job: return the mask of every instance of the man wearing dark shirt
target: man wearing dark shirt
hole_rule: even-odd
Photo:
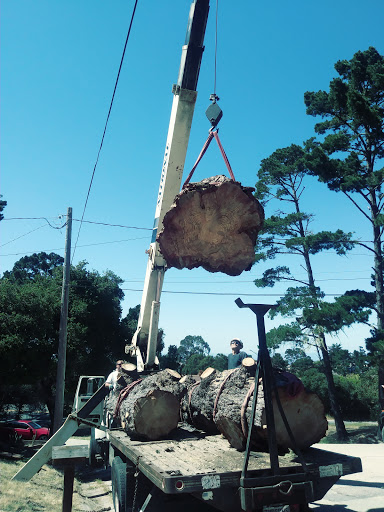
[[[238,367],[239,366],[241,366],[243,359],[247,357],[246,353],[240,350],[241,349],[243,348],[243,344],[240,339],[236,338],[235,338],[231,340],[230,345],[232,353],[228,355],[228,369],[234,369]]]

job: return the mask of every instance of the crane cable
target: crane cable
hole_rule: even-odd
[[[85,213],[92,186],[95,173],[98,163],[106,132],[112,108],[119,79],[125,55],[127,44],[129,39],[134,18],[138,1],[139,0],[135,0],[134,8],[133,9],[129,26],[119,67],[111,100],[108,113],[105,124],[103,133],[92,174],[85,203],[75,245],[72,256],[72,263],[75,254]]]
[[[190,181],[197,166],[207,150],[213,138],[215,138],[220,151],[223,158],[232,181],[235,181],[235,177],[227,156],[221,142],[218,134],[218,130],[216,127],[222,116],[222,112],[220,108],[217,104],[219,98],[216,93],[217,79],[217,63],[218,19],[218,0],[216,0],[215,38],[214,65],[214,92],[210,95],[210,99],[213,103],[207,108],[206,114],[211,123],[211,127],[206,141],[197,159],[185,181],[182,187],[182,190],[186,188]]]
[[[214,95],[216,98],[216,92],[217,72],[217,50],[218,30],[218,0],[216,0],[216,9],[215,28],[215,45],[214,64]]]

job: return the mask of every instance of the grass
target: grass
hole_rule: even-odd
[[[13,460],[0,460],[0,512],[41,512],[45,511],[56,512],[62,512],[63,480],[63,473],[50,465],[44,465],[42,469],[28,482],[10,481],[14,475],[25,463],[28,459],[15,461]],[[80,512],[85,510],[82,506],[82,497],[78,494],[77,489],[79,485],[75,477],[73,500],[73,512]]]
[[[345,422],[345,426],[348,434],[348,440],[345,442],[340,442],[337,438],[335,425],[333,420],[330,420],[328,424],[328,429],[326,437],[321,440],[320,443],[327,444],[376,444],[380,443],[377,435],[378,427],[376,422]]]

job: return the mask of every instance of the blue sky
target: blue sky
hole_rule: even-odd
[[[1,12],[1,193],[8,204],[4,212],[6,220],[1,223],[0,272],[10,269],[21,256],[42,251],[64,253],[65,229],[52,229],[45,220],[25,220],[44,217],[55,227],[61,226],[68,207],[72,207],[74,220],[81,218],[105,123],[133,7],[133,1],[3,1]],[[237,179],[245,186],[255,186],[260,161],[278,148],[301,143],[313,135],[314,119],[306,115],[303,99],[304,91],[326,90],[335,74],[333,64],[371,46],[384,54],[383,18],[384,6],[381,0],[367,0],[363,6],[358,0],[273,2],[231,2],[220,0],[218,13],[217,92],[224,115],[220,125],[220,137]],[[125,228],[83,223],[73,262],[87,260],[89,269],[113,271],[124,280],[124,312],[140,303],[152,226],[172,102],[171,85],[176,82],[189,11],[190,0],[139,1],[104,143],[97,167],[84,220],[131,227]],[[209,344],[213,353],[228,352],[230,337],[242,337],[247,351],[257,351],[255,316],[248,310],[239,310],[233,301],[239,296],[246,302],[274,303],[285,289],[283,285],[263,292],[251,282],[267,267],[259,265],[237,277],[209,273],[201,269],[166,272],[162,296],[160,322],[166,334],[166,346],[179,343],[187,334],[201,335]],[[363,240],[371,240],[370,226],[343,197],[308,179],[304,196],[306,210],[316,214],[313,230],[340,228],[354,233]],[[316,278],[326,294],[338,294],[353,288],[370,289],[371,258],[367,250],[357,249],[346,258],[325,254],[313,258]],[[185,168],[186,177],[206,139],[209,127],[205,114],[214,85],[215,1],[209,16],[195,112]],[[217,174],[226,174],[226,168],[214,143],[193,175],[195,181]],[[328,342],[340,342],[350,350],[363,346],[367,328],[355,327]],[[73,245],[78,237],[79,221],[73,221]],[[266,319],[266,329],[278,324]],[[279,262],[291,265],[290,259]]]

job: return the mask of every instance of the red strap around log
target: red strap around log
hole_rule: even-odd
[[[255,384],[253,383],[250,387],[250,388],[245,398],[241,408],[241,424],[244,437],[247,438],[248,434],[248,427],[246,419],[246,415],[245,415],[248,405],[250,399],[253,394],[255,388]]]
[[[191,402],[192,394],[196,387],[200,385],[201,381],[200,381],[195,384],[194,384],[189,393],[188,406],[188,411],[191,423],[194,426],[193,418],[191,410]]]
[[[213,411],[213,420],[215,420],[216,413],[218,401],[222,391],[224,388],[225,384],[228,379],[233,373],[234,371],[238,369],[239,368],[234,368],[228,373],[223,381],[220,386],[217,394],[215,399]]]
[[[183,190],[189,182],[197,166],[204,155],[210,144],[213,138],[214,137],[219,147],[221,153],[226,164],[229,173],[232,180],[235,181],[235,178],[231,167],[228,159],[222,145],[218,135],[218,130],[214,131],[210,130],[208,137],[194,165],[182,187]]]
[[[126,398],[129,394],[130,392],[136,385],[137,384],[143,380],[144,379],[139,379],[135,381],[128,385],[120,391],[113,415],[114,418],[118,417],[120,410],[121,405],[122,403]]]
[[[215,138],[221,152],[227,167],[229,173],[232,180],[235,181],[235,178],[231,167],[229,161],[223,148],[220,140],[218,135],[218,131],[217,130],[213,132],[213,134]]]

